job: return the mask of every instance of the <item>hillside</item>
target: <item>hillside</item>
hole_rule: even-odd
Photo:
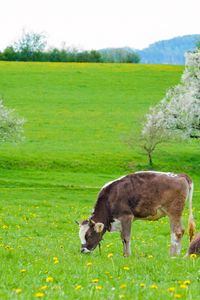
[[[173,64],[184,65],[185,61],[185,60],[184,56],[185,52],[190,51],[195,49],[196,43],[200,39],[200,35],[187,35],[185,36],[172,38],[172,39],[160,41],[157,42],[152,44],[147,48],[140,50],[136,51],[139,53],[141,59],[141,63],[160,64]]]
[[[169,217],[163,218],[156,222],[135,221],[133,225],[132,240],[132,256],[125,259],[122,255],[122,244],[119,233],[106,233],[101,244],[101,251],[96,248],[93,253],[86,255],[80,253],[79,227],[74,220],[80,221],[89,217],[100,189],[105,183],[130,172],[148,169],[146,157],[136,142],[131,149],[125,144],[123,138],[131,133],[136,137],[141,129],[145,114],[151,106],[160,101],[168,88],[178,83],[183,70],[183,66],[128,64],[46,63],[0,62],[0,95],[3,95],[5,105],[16,109],[19,115],[26,119],[25,133],[26,139],[20,144],[2,144],[0,148],[0,239],[1,280],[0,299],[98,299],[141,299],[156,300],[187,299],[189,294],[191,299],[199,299],[199,263],[193,258],[183,259],[189,243],[188,234],[184,235],[181,256],[172,260],[169,256],[170,230]],[[199,194],[199,147],[193,142],[180,144],[172,143],[163,145],[155,154],[155,170],[186,173],[193,178],[195,185],[193,202],[194,214],[198,232],[200,215]],[[188,209],[187,204],[183,216],[183,224],[187,227]]]

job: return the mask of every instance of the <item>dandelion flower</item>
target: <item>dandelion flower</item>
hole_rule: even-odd
[[[181,284],[180,287],[182,289],[188,289],[188,285],[184,284]]]
[[[124,289],[128,286],[125,284],[121,284],[120,287],[122,289]]]
[[[19,294],[23,291],[22,290],[21,288],[17,288],[16,290],[15,288],[15,293],[18,294]]]
[[[193,254],[190,255],[190,258],[197,258],[197,255],[193,253]]]
[[[2,229],[6,229],[5,230],[9,228],[9,226],[5,224],[3,226],[2,224]]]
[[[167,291],[173,293],[175,291],[175,287],[170,287],[166,290],[169,290]]]
[[[176,294],[175,293],[174,298],[179,299],[182,297],[181,294]]]
[[[151,287],[149,288],[154,289],[158,289],[158,286],[155,284],[153,284],[149,286]]]
[[[127,266],[124,266],[123,269],[127,271],[131,269]]]
[[[92,279],[92,283],[98,283],[99,281],[99,279]]]
[[[97,285],[96,288],[96,290],[101,290],[102,288],[102,286]]]
[[[191,281],[189,280],[185,280],[183,283],[183,284],[188,285],[192,284],[191,283]]]
[[[35,297],[40,298],[44,297],[45,295],[45,294],[41,292],[37,292],[35,295]]]
[[[86,266],[88,267],[92,266],[92,262],[87,262]]]
[[[47,285],[43,285],[45,286],[41,286],[40,288],[37,289],[41,290],[45,290],[49,287]]]
[[[46,282],[48,282],[49,283],[54,281],[53,277],[50,276],[46,278]]]
[[[113,257],[113,253],[109,253],[107,256],[108,258],[112,258]]]
[[[82,288],[82,286],[80,285],[76,285],[75,288],[75,290],[78,290]]]
[[[140,287],[144,288],[145,286],[145,284],[144,283],[140,283]]]
[[[24,273],[28,271],[26,269],[22,269],[21,268],[20,273]]]

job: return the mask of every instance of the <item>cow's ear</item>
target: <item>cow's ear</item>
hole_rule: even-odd
[[[99,222],[97,223],[95,223],[94,229],[97,233],[101,233],[102,232],[104,228],[104,224]]]

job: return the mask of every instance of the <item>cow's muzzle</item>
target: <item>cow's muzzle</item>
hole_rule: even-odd
[[[88,249],[84,247],[82,248],[81,249],[81,253],[89,253],[92,252]]]

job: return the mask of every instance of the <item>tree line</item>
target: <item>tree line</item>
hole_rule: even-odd
[[[133,51],[127,50],[126,48],[116,49],[109,49],[105,52],[104,50],[92,50],[88,51],[84,50],[80,50],[76,48],[71,47],[59,49],[54,47],[46,50],[47,41],[45,35],[39,33],[30,32],[26,33],[23,33],[21,38],[16,42],[14,44],[7,47],[0,53],[0,61],[30,61],[53,62],[97,62],[124,63],[139,63],[140,59],[139,55]]]

